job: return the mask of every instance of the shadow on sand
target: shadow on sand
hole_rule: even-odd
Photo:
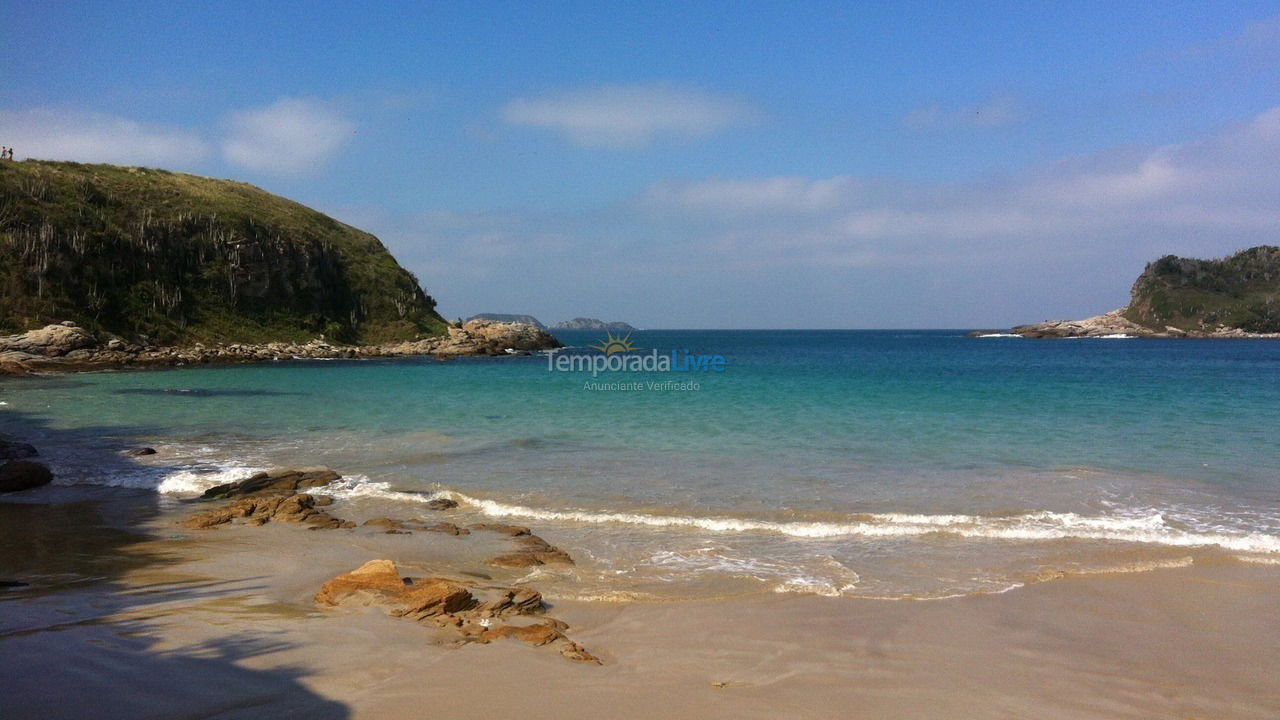
[[[177,647],[160,629],[176,622],[195,604],[205,604],[253,590],[255,579],[223,584],[164,570],[180,562],[173,542],[163,542],[135,528],[159,516],[162,499],[153,492],[101,487],[46,488],[0,496],[0,579],[6,587],[0,587],[0,716],[10,720],[100,717],[107,718],[246,718],[302,716],[324,720],[350,717],[346,706],[316,694],[300,681],[309,674],[305,667],[251,668],[246,661],[290,649],[290,645],[261,630],[228,631],[212,638]],[[41,449],[79,443],[80,458],[93,429],[59,430],[35,418],[6,410],[2,428]],[[100,442],[89,446],[103,468],[138,466]],[[115,426],[103,434],[119,436],[122,430]]]

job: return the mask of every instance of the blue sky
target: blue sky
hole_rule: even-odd
[[[1167,253],[1215,256],[1280,236],[1280,3],[972,3],[941,10],[932,3],[364,3],[86,3],[6,4],[6,41],[0,48],[0,139],[20,156],[149,165],[250,181],[378,234],[452,317],[481,311],[533,313],[546,322],[588,314],[653,327],[977,327],[1097,313],[1124,304],[1129,284],[1148,259]]]

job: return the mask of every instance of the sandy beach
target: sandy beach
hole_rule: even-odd
[[[149,494],[118,494],[70,502],[0,504],[0,576],[31,583],[0,594],[0,692],[9,718],[116,717],[471,717],[498,714],[535,718],[653,717],[1098,718],[1270,718],[1280,711],[1280,642],[1273,623],[1280,612],[1280,585],[1273,567],[1226,561],[1122,574],[1065,577],[1002,593],[923,601],[760,594],[709,600],[658,603],[550,602],[549,614],[569,624],[571,636],[604,661],[602,665],[581,664],[512,640],[453,648],[434,645],[428,629],[377,610],[318,609],[312,597],[326,580],[372,559],[391,556],[406,574],[426,574],[433,562],[458,562],[458,539],[435,533],[398,537],[359,531],[310,532],[295,525],[235,526],[193,533],[176,525],[192,508]]]

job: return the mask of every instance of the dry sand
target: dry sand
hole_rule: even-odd
[[[0,504],[0,576],[31,582],[33,586],[0,593],[0,718],[154,717],[463,718],[502,716],[533,718],[1067,718],[1280,718],[1280,568],[1228,562],[1127,574],[1067,577],[1000,594],[928,601],[879,600],[776,595],[653,604],[558,603],[550,613],[570,623],[570,635],[605,660],[603,667],[570,663],[552,652],[511,641],[452,649],[431,646],[425,628],[373,612],[318,611],[310,599],[323,580],[388,552],[387,539],[277,525],[186,533],[171,526],[172,512],[147,500],[122,498],[104,502],[40,505]],[[149,539],[114,527],[120,520],[159,531]],[[429,551],[410,562],[414,575],[429,569]],[[448,551],[448,538],[423,539]]]

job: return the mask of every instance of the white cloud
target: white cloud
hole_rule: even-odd
[[[755,113],[745,101],[696,89],[662,85],[609,85],[597,88],[513,100],[502,109],[502,117],[509,124],[535,127],[559,131],[575,144],[591,147],[634,147],[646,145],[659,137],[689,138],[703,136],[750,120]]]
[[[1008,95],[996,96],[982,105],[949,108],[939,105],[917,109],[907,114],[903,119],[903,125],[914,130],[942,130],[962,128],[983,129],[1007,126],[1019,123],[1026,119],[1026,113],[1014,97]]]
[[[233,113],[227,119],[228,131],[222,145],[223,156],[229,162],[257,171],[280,174],[304,173],[323,165],[347,142],[354,131],[354,125],[329,105],[313,99],[284,97],[267,106]]]
[[[855,190],[857,183],[847,175],[823,179],[787,176],[751,180],[718,179],[699,182],[664,181],[649,187],[642,199],[643,204],[652,208],[674,207],[686,210],[704,210],[720,213],[733,213],[805,212],[832,208]]]
[[[195,133],[178,128],[145,124],[109,114],[39,109],[20,111],[0,111],[0,144],[15,148],[15,157],[166,167],[188,166],[206,157],[209,151],[207,144]]]

